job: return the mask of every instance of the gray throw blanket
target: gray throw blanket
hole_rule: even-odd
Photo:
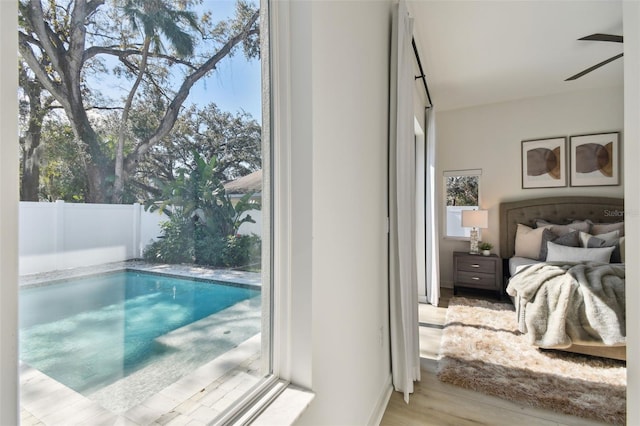
[[[604,264],[588,263],[542,263],[533,265],[523,270],[510,279],[506,292],[515,298],[520,331],[528,334],[531,343],[536,346],[546,348],[566,348],[573,344],[592,345],[625,345],[626,328],[625,317],[625,270],[623,264]]]

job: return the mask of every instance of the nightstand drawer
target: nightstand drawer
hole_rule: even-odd
[[[488,259],[484,259],[479,256],[464,256],[462,257],[458,257],[456,266],[459,271],[464,271],[485,273],[496,274],[496,264],[494,260]]]
[[[495,292],[500,298],[502,295],[502,259],[494,254],[488,256],[474,255],[464,252],[453,252],[453,262],[454,294],[457,294],[457,288],[475,289]]]
[[[492,273],[469,272],[465,271],[458,271],[457,276],[457,285],[462,286],[471,286],[475,288],[490,289],[500,289],[497,285],[496,275]]]

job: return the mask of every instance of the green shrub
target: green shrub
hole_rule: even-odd
[[[196,233],[197,237],[195,241],[195,252],[196,254],[194,263],[204,265],[220,267],[225,266],[223,260],[223,253],[226,246],[226,242],[224,237],[220,235],[211,235],[204,226],[199,226]]]
[[[261,238],[254,234],[250,235],[237,235],[228,236],[226,240],[226,246],[223,253],[223,263],[229,267],[242,267],[246,269],[258,267],[259,268],[261,260]]]
[[[261,238],[256,235],[233,235],[225,236],[213,232],[203,223],[186,218],[178,214],[173,214],[170,219],[162,224],[163,235],[156,241],[148,246],[143,254],[146,261],[161,263],[191,263],[208,266],[259,270],[261,261]]]
[[[261,209],[260,203],[253,199],[253,193],[247,193],[234,203],[225,191],[223,184],[217,176],[216,170],[219,165],[215,156],[208,161],[194,151],[194,163],[191,168],[187,167],[179,169],[175,180],[161,185],[162,193],[156,200],[147,200],[146,209],[152,211],[159,210],[165,212],[170,219],[162,225],[163,235],[159,240],[150,245],[144,254],[145,259],[153,262],[176,263],[192,263],[216,267],[253,268],[260,265],[261,245],[260,238],[256,235],[239,235],[238,230],[243,223],[256,223],[247,212]]]
[[[195,227],[193,222],[184,218],[180,214],[175,214],[167,221],[161,224],[163,234],[159,239],[147,247],[143,255],[145,259],[152,262],[173,263],[193,263],[195,259]]]

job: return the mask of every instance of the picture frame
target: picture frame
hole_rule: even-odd
[[[554,138],[522,140],[521,151],[521,165],[522,189],[535,188],[542,188],[563,187],[567,187],[567,164],[566,153],[567,137],[552,137]]]
[[[570,186],[574,187],[589,186],[614,186],[620,184],[620,132],[602,133],[570,136]]]

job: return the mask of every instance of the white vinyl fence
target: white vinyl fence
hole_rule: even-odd
[[[241,217],[245,217],[250,214],[255,223],[246,222],[241,225],[238,230],[238,234],[247,235],[255,234],[262,237],[262,212],[259,210],[251,210],[244,213]]]
[[[140,204],[126,205],[66,203],[62,201],[52,203],[20,202],[19,211],[19,266],[21,275],[140,258],[145,247],[161,234],[160,223],[168,219],[164,214],[146,212]]]
[[[471,210],[478,209],[478,206],[446,206],[446,236],[451,237],[470,237],[470,228],[462,227],[462,210]]]

